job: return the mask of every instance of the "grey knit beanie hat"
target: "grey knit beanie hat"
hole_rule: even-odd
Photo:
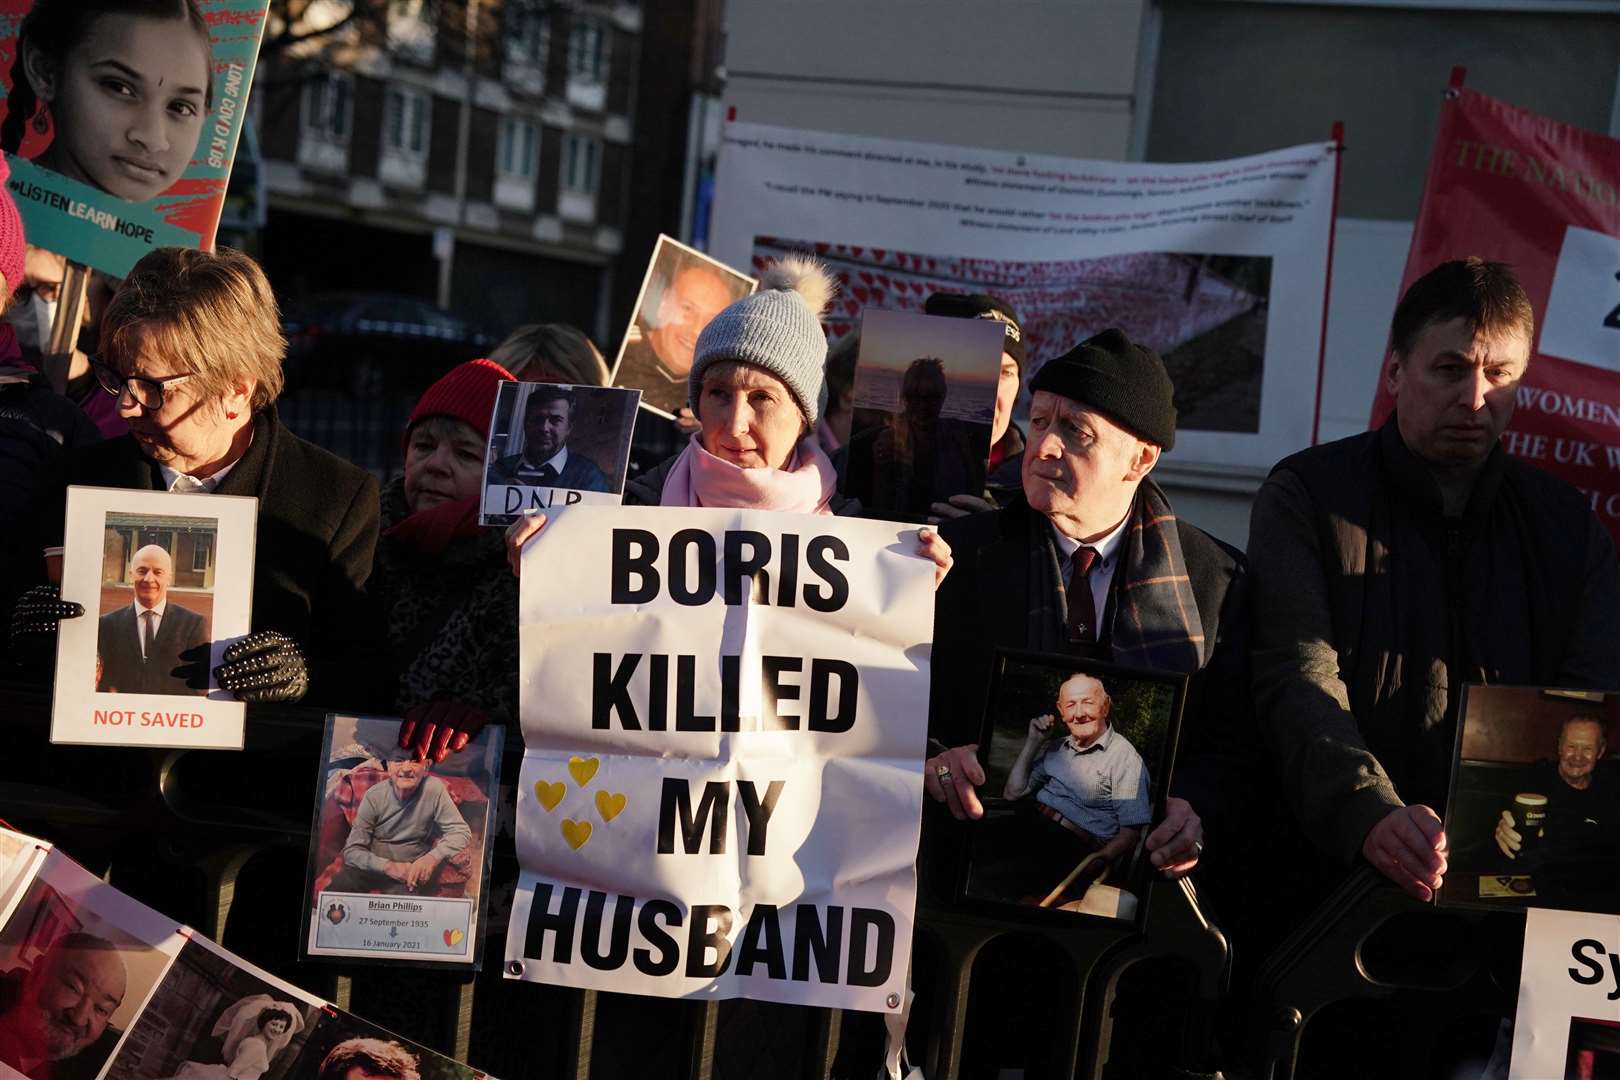
[[[725,360],[738,361],[759,367],[784,381],[812,428],[826,406],[825,364],[828,344],[818,318],[836,291],[836,284],[820,262],[807,256],[789,256],[768,266],[761,277],[759,290],[733,303],[714,317],[700,333],[694,351],[694,362],[689,374],[689,399],[698,410],[704,372],[713,363]]]

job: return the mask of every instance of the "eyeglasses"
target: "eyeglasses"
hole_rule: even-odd
[[[169,388],[192,378],[193,374],[184,374],[157,379],[136,375],[124,376],[100,358],[91,358],[90,364],[98,382],[105,391],[118,398],[127,390],[135,402],[143,408],[156,411],[163,406]]]

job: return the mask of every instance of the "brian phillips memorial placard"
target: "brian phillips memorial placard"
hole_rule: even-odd
[[[579,987],[673,997],[737,997],[873,1011],[897,1010],[904,997],[912,930],[933,607],[933,564],[915,554],[916,531],[878,521],[733,510],[582,507],[555,518],[525,552],[520,609],[520,709],[527,748],[518,787],[518,853],[522,869],[505,952],[508,976]]]
[[[437,965],[480,965],[495,803],[497,799],[503,727],[487,726],[466,747],[440,762],[417,761],[399,742],[402,723],[399,719],[328,715],[305,891],[307,930],[302,948],[304,958],[382,959]]]

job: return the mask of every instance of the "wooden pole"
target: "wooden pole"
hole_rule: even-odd
[[[91,275],[90,267],[68,260],[59,293],[58,304],[47,347],[44,351],[43,366],[52,388],[59,393],[65,392],[73,354],[77,344],[79,330],[82,325]]]

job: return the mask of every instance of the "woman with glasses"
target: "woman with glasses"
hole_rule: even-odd
[[[252,613],[254,634],[227,650],[217,683],[247,701],[298,701],[307,694],[320,703],[366,708],[388,701],[386,638],[377,611],[365,593],[379,527],[378,483],[369,474],[297,437],[279,423],[274,402],[283,385],[285,343],[270,286],[256,263],[238,251],[167,248],[152,252],[138,262],[110,302],[101,327],[102,353],[91,361],[96,378],[130,426],[129,435],[95,445],[71,460],[67,484],[251,496],[259,500]],[[36,593],[24,598],[13,618],[13,638],[54,634],[55,618],[82,615],[82,609]],[[47,544],[60,544],[63,516],[47,515]],[[52,577],[59,579],[59,547],[46,546],[46,554]]]

